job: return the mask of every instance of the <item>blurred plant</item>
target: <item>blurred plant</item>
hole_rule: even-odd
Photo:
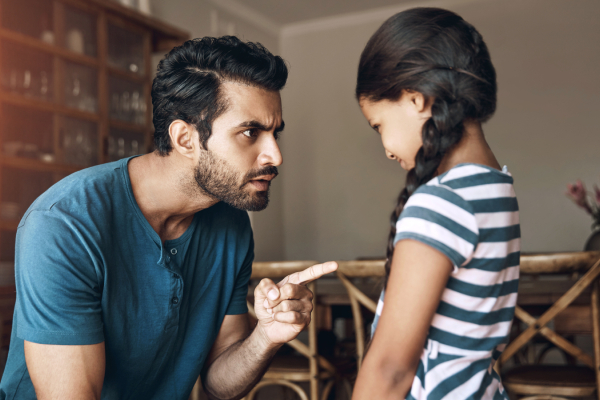
[[[593,219],[592,229],[600,228],[600,188],[594,184],[594,189],[593,193],[587,190],[581,180],[577,180],[576,183],[567,185],[567,190],[565,194],[578,206],[584,209],[587,213],[591,215]]]

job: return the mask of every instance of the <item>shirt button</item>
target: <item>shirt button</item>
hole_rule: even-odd
[[[175,304],[175,305],[179,303],[179,299],[177,297],[173,297],[172,299],[172,303]]]
[[[170,252],[171,252],[172,255],[176,255],[177,253],[177,249],[173,248],[172,248]]]

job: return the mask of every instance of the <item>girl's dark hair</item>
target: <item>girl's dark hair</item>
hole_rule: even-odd
[[[434,177],[443,158],[463,137],[463,120],[470,119],[485,122],[493,115],[496,107],[496,74],[486,45],[478,31],[454,12],[436,8],[413,8],[392,16],[371,37],[361,55],[358,72],[356,96],[359,101],[377,102],[382,100],[397,101],[405,90],[420,92],[432,106],[432,116],[424,124],[422,131],[422,146],[416,155],[415,167],[408,172],[405,187],[400,194],[390,220],[390,231],[387,248],[386,273],[386,283],[389,276],[394,247],[397,221],[408,199],[417,188]]]
[[[284,87],[288,74],[287,66],[282,58],[271,53],[259,43],[245,42],[234,36],[224,36],[219,38],[207,37],[189,40],[169,52],[159,63],[152,87],[153,121],[155,129],[154,138],[155,148],[162,157],[168,155],[172,148],[168,130],[172,121],[180,119],[195,126],[200,136],[201,145],[205,148],[211,134],[213,121],[227,109],[227,102],[221,92],[221,83],[225,81],[234,81],[278,92]]]

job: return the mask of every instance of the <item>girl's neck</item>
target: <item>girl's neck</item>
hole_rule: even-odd
[[[473,120],[464,120],[464,131],[462,139],[443,159],[438,168],[438,174],[442,174],[457,165],[464,163],[472,163],[485,165],[496,169],[501,170],[501,168],[485,138],[479,121]]]

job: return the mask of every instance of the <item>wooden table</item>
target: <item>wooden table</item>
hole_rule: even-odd
[[[522,306],[533,307],[537,306],[542,307],[551,305],[577,281],[578,275],[573,275],[573,271],[589,268],[600,256],[600,252],[564,252],[560,253],[552,253],[552,262],[553,275],[536,276],[534,273],[542,263],[547,264],[550,258],[548,253],[525,253],[521,255],[520,266],[521,276],[519,287],[518,304]],[[338,261],[339,269],[348,278],[353,279],[357,287],[373,300],[377,301],[381,291],[383,278],[385,274],[385,260],[364,260]],[[316,287],[317,303],[324,308],[320,313],[319,325],[324,328],[332,327],[332,321],[327,318],[331,316],[331,311],[326,309],[336,305],[351,305],[343,285],[333,273],[320,279]],[[280,279],[290,274],[301,271],[316,262],[310,261],[282,262],[255,262],[251,279],[256,280],[263,277],[269,277],[273,279]],[[579,298],[572,304],[589,304],[589,290]]]

